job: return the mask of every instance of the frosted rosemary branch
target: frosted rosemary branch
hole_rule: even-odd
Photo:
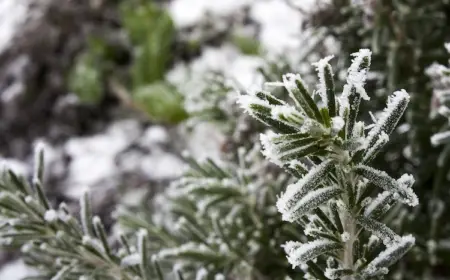
[[[267,91],[263,90],[241,95],[237,101],[246,112],[271,128],[261,135],[263,152],[267,159],[283,168],[298,178],[296,182],[289,185],[279,197],[276,205],[284,221],[301,224],[305,234],[311,238],[306,242],[290,241],[283,245],[289,261],[293,267],[300,267],[307,272],[307,279],[368,279],[388,274],[388,267],[396,262],[414,245],[415,239],[411,235],[399,236],[380,221],[394,203],[399,202],[412,206],[419,204],[417,197],[411,188],[414,182],[413,176],[405,174],[396,180],[384,172],[370,167],[370,162],[389,140],[389,136],[402,116],[409,101],[409,95],[403,90],[394,92],[388,99],[386,107],[373,124],[367,125],[358,119],[360,101],[370,99],[364,88],[371,59],[371,52],[367,49],[362,49],[355,54],[347,75],[346,83],[341,94],[337,95],[330,61],[332,55],[312,64],[316,67],[319,83],[312,95],[299,74],[284,74],[281,82],[268,83],[266,87],[283,87],[290,95],[292,104],[279,99]],[[380,191],[377,197],[372,197],[376,186]]]
[[[146,210],[137,215],[134,209],[119,209],[119,223],[131,232],[138,227],[147,229],[150,237],[160,244],[160,248],[154,248],[155,256],[164,269],[178,268],[187,279],[282,279],[291,272],[287,261],[282,258],[284,252],[279,246],[273,247],[278,243],[302,236],[295,233],[295,225],[282,222],[275,208],[276,195],[284,184],[290,181],[290,177],[285,174],[263,159],[260,150],[260,145],[255,145],[250,149],[239,149],[235,158],[217,162],[209,159],[202,162],[197,161],[188,155],[184,155],[190,164],[190,168],[162,194],[155,199],[156,211],[151,219],[145,217]]]
[[[27,279],[43,280],[100,279],[134,280],[139,279],[149,279],[155,275],[154,269],[150,264],[150,258],[147,254],[148,235],[143,230],[138,233],[137,246],[131,246],[127,238],[120,236],[120,243],[113,246],[99,217],[93,216],[88,193],[84,193],[80,200],[80,221],[71,213],[65,203],[61,203],[57,208],[53,208],[46,196],[42,185],[44,158],[42,149],[37,147],[34,176],[31,183],[22,177],[7,169],[3,170],[0,180],[0,219],[2,223],[0,227],[0,239],[3,247],[20,247],[26,263],[37,269],[38,275]]]

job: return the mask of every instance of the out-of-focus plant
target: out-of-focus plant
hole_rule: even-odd
[[[122,1],[119,5],[119,14],[122,25],[120,30],[115,30],[116,34],[123,31],[128,39],[127,48],[131,61],[128,66],[118,65],[117,58],[108,51],[115,48],[107,40],[99,36],[90,39],[86,49],[77,60],[69,77],[69,84],[71,91],[77,93],[82,102],[94,104],[99,102],[104,94],[111,93],[117,96],[133,109],[137,109],[148,116],[151,120],[159,122],[176,123],[185,120],[188,116],[183,106],[183,95],[179,92],[164,79],[173,57],[171,52],[176,33],[171,17],[163,8],[151,1],[146,2],[138,1]]]
[[[68,86],[70,91],[77,94],[81,102],[89,104],[95,104],[99,103],[104,95],[104,79],[105,67],[104,62],[106,58],[105,55],[105,46],[103,42],[92,38],[88,42],[88,47],[89,51],[83,52],[77,56],[74,64],[68,77]]]

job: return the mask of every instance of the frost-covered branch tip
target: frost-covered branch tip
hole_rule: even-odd
[[[390,135],[401,118],[409,102],[409,95],[405,90],[396,91],[388,98],[386,107],[379,117],[370,125],[358,120],[360,101],[370,99],[364,88],[371,61],[371,50],[363,49],[354,54],[351,66],[347,72],[347,79],[340,96],[336,91],[331,65],[329,63],[332,57],[327,57],[313,64],[317,71],[319,83],[317,87],[320,98],[317,102],[308,91],[308,87],[298,74],[285,74],[282,82],[271,83],[285,88],[293,102],[281,101],[272,94],[241,96],[240,104],[245,104],[246,111],[273,129],[260,135],[264,156],[272,162],[284,168],[296,177],[297,181],[288,185],[285,192],[280,194],[276,203],[283,220],[301,224],[304,228],[304,233],[313,239],[309,242],[290,241],[284,245],[288,260],[294,266],[313,266],[308,272],[313,277],[320,279],[355,279],[354,276],[381,275],[413,246],[415,240],[410,236],[399,236],[380,220],[391,210],[391,205],[396,201],[413,206],[418,205],[418,199],[413,190],[414,178],[406,173],[398,179],[392,178],[385,172],[373,168],[368,165],[388,142]],[[373,238],[365,239],[360,230],[381,240],[387,248],[378,255],[370,253],[364,249],[371,246]],[[369,183],[379,187],[380,194],[373,199],[366,190]],[[316,259],[327,259],[327,266],[313,265]],[[369,268],[362,264],[370,263]]]

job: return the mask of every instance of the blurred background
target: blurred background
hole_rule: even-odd
[[[2,163],[27,176],[32,172],[33,148],[38,142],[44,144],[46,155],[46,191],[55,203],[65,201],[74,205],[86,187],[92,192],[94,210],[108,223],[117,204],[134,205],[158,192],[181,173],[185,166],[181,155],[186,151],[196,158],[218,158],[225,152],[250,139],[246,133],[253,131],[248,122],[238,120],[244,116],[235,105],[235,95],[242,90],[260,87],[266,80],[277,81],[285,72],[299,72],[308,80],[313,69],[310,64],[325,55],[340,54],[333,63],[338,71],[349,65],[348,55],[362,47],[370,47],[374,52],[374,67],[368,90],[376,96],[369,105],[379,110],[384,105],[386,93],[395,87],[420,92],[412,103],[414,110],[407,118],[418,119],[429,114],[431,95],[424,69],[435,61],[443,63],[448,59],[443,44],[450,34],[447,1],[304,0],[10,0],[0,0],[0,154]],[[1,251],[0,256],[0,279],[19,279],[28,272],[14,251]],[[429,147],[430,127],[417,125],[418,130],[408,136],[416,139],[409,148],[420,158],[424,146]],[[413,169],[414,160],[384,162],[393,172]],[[405,157],[394,139],[392,158]],[[405,139],[407,130],[404,126],[397,139]]]

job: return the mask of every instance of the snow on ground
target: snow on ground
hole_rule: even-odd
[[[117,174],[114,161],[115,156],[129,145],[135,139],[139,136],[138,122],[134,120],[124,120],[113,124],[107,129],[105,133],[87,137],[73,138],[68,141],[65,146],[65,150],[72,159],[69,169],[69,178],[67,184],[70,186],[78,185],[87,186],[92,186],[98,184],[106,178],[114,178]]]
[[[176,26],[180,28],[192,26],[201,22],[208,16],[213,17],[217,25],[221,18],[228,17],[241,11],[246,7],[250,7],[250,12],[251,18],[261,26],[260,39],[264,47],[270,52],[279,54],[288,50],[292,51],[299,48],[301,44],[301,26],[304,15],[296,10],[286,2],[291,1],[292,5],[300,7],[302,11],[309,12],[317,5],[318,0],[267,0],[263,1],[259,0],[223,0],[219,1],[203,0],[176,0],[171,2],[169,7],[169,11],[174,20]]]
[[[259,38],[264,47],[270,52],[278,54],[288,51],[299,49],[301,43],[300,38],[302,19],[302,14],[290,7],[285,1],[273,0],[261,1],[253,5],[250,13],[252,18],[261,25],[261,32]]]
[[[26,266],[22,260],[18,260],[4,265],[0,271],[0,279],[11,280],[20,280],[26,277],[31,277],[34,273],[34,271],[30,268]]]
[[[25,0],[2,0],[0,3],[0,54],[8,47],[21,24],[25,22],[27,15],[28,11],[28,7],[29,1]]]
[[[225,137],[221,131],[214,124],[205,122],[197,124],[192,133],[186,140],[187,142],[187,151],[195,158],[199,160],[210,158],[216,160],[220,160],[220,149],[225,140]]]
[[[66,181],[67,194],[73,198],[77,198],[81,195],[82,191],[79,186],[96,187],[116,187],[123,172],[131,172],[138,173],[144,176],[149,180],[161,180],[174,178],[180,175],[185,164],[177,157],[169,152],[163,150],[159,145],[167,143],[170,138],[165,128],[158,126],[148,128],[144,130],[140,127],[139,121],[133,119],[116,121],[108,127],[105,132],[90,136],[70,139],[65,145],[64,149],[72,159],[69,168],[69,175]],[[144,150],[134,150],[129,148],[136,144]]]
[[[257,72],[257,68],[263,65],[263,59],[259,57],[242,55],[234,46],[228,45],[224,45],[220,47],[205,47],[203,54],[188,65],[180,63],[173,68],[167,75],[167,80],[178,87],[186,96],[186,100],[185,105],[188,112],[195,112],[200,111],[210,105],[202,96],[203,90],[210,84],[206,78],[211,72],[219,72],[229,79],[230,83],[237,88],[245,89],[255,86],[261,86],[263,80],[261,74]]]
[[[43,15],[42,11],[50,1],[46,0],[0,0],[0,54],[11,44],[18,30],[22,25],[28,21],[36,21]]]

